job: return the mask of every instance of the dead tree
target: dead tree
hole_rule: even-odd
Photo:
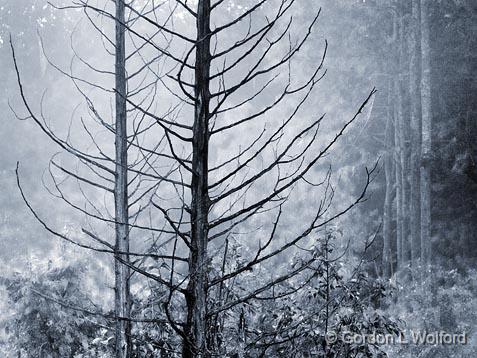
[[[126,99],[127,93],[125,40],[126,31],[124,26],[125,20],[125,9],[124,0],[116,0],[115,44],[115,161],[114,197],[115,203],[115,256],[120,257],[121,261],[115,259],[115,314],[119,317],[130,317],[131,304],[130,299],[130,268],[120,261],[129,262],[129,224],[128,175],[127,110],[127,103]],[[126,358],[131,356],[132,341],[131,336],[131,322],[127,320],[117,320],[115,336],[115,352],[116,358]]]
[[[171,35],[173,46],[164,54],[178,70],[163,83],[171,95],[185,106],[184,114],[175,118],[163,117],[144,111],[149,116],[164,124],[163,130],[169,145],[167,154],[180,168],[174,175],[174,183],[168,183],[177,194],[169,203],[152,201],[177,237],[169,247],[171,260],[170,267],[162,274],[169,277],[170,296],[164,306],[171,325],[183,340],[182,357],[206,357],[223,352],[211,342],[218,342],[215,336],[222,328],[214,326],[218,317],[275,290],[280,284],[300,275],[305,276],[316,257],[311,253],[296,266],[276,271],[276,275],[260,285],[232,295],[224,294],[234,288],[234,283],[252,271],[268,266],[292,253],[299,244],[307,240],[314,240],[320,230],[349,211],[363,200],[373,172],[368,170],[362,193],[344,207],[333,212],[331,203],[334,191],[328,170],[323,171],[323,180],[316,181],[308,177],[325,161],[326,156],[357,118],[375,92],[371,91],[354,116],[348,119],[328,142],[319,143],[319,129],[325,115],[308,116],[303,113],[324,73],[323,65],[327,47],[325,42],[323,55],[309,70],[304,79],[295,78],[294,62],[300,51],[305,51],[316,26],[321,10],[317,10],[295,39],[293,12],[298,3],[294,0],[260,1],[232,16],[223,9],[224,1],[199,0],[195,8],[182,1],[170,1],[181,9],[179,18],[184,20],[184,30],[164,28],[158,14],[140,16],[143,23],[152,24]],[[296,223],[296,233],[287,237],[282,231],[285,220],[294,214],[292,195],[299,190],[322,193],[309,220],[303,227],[303,221]],[[243,256],[245,261],[234,267],[230,265],[228,240],[240,241],[253,252]],[[232,154],[220,155],[217,141],[235,146]],[[258,226],[268,228],[247,236],[239,233],[241,229],[254,231]],[[187,254],[189,258],[184,262],[174,259],[180,251]],[[170,309],[183,301],[183,313]],[[272,294],[275,300],[287,296],[287,292]],[[252,103],[257,106],[249,112],[245,108]]]
[[[83,233],[103,246],[94,249],[115,255],[115,259],[135,273],[155,281],[170,291],[164,306],[169,325],[182,338],[182,357],[206,357],[223,352],[216,337],[224,327],[213,326],[224,315],[255,301],[284,299],[302,287],[283,289],[282,284],[301,276],[305,282],[315,271],[310,268],[320,254],[318,250],[305,250],[293,264],[288,261],[288,256],[302,252],[297,247],[306,242],[314,247],[322,230],[348,212],[363,200],[374,170],[366,170],[362,193],[337,208],[332,205],[334,193],[327,157],[339,140],[356,120],[375,92],[371,91],[353,116],[342,122],[342,126],[328,139],[320,140],[320,125],[326,117],[308,109],[318,84],[325,74],[323,69],[327,48],[326,41],[321,59],[308,66],[296,67],[301,52],[306,52],[320,15],[319,8],[309,14],[309,24],[297,23],[292,14],[299,5],[296,0],[260,1],[234,14],[223,10],[224,1],[199,0],[194,9],[185,1],[171,0],[167,11],[157,11],[159,5],[139,10],[132,4],[124,3],[128,15],[122,24],[122,18],[82,0],[75,6],[111,19],[119,27],[124,26],[131,38],[140,42],[133,53],[141,55],[141,66],[126,77],[127,81],[141,70],[150,71],[154,79],[150,84],[140,79],[136,91],[123,92],[118,88],[113,92],[122,110],[125,105],[139,117],[127,141],[127,149],[138,151],[137,160],[128,164],[129,185],[135,182],[139,190],[128,190],[129,208],[136,207],[127,224],[115,217],[107,219],[81,209],[86,215],[121,227],[155,233],[158,244],[154,252],[121,251],[101,238],[101,234],[83,228]],[[67,140],[57,137],[34,112],[26,99],[19,74],[20,91],[28,114],[51,139],[109,185],[114,185],[115,175],[124,169],[125,162],[107,156],[95,140],[96,156],[76,148]],[[159,83],[167,90],[171,105],[160,115],[155,107],[155,90],[150,97],[142,94]],[[59,165],[68,175],[111,194],[115,189],[84,177]],[[112,134],[124,138],[101,117],[90,99],[86,97],[94,118]],[[233,263],[228,241],[242,243],[241,261]],[[272,275],[252,285],[247,277],[250,272],[258,272],[266,268]],[[25,198],[26,204],[51,233],[89,248],[93,248],[54,231],[35,211]],[[158,56],[167,60],[165,76],[150,69]],[[309,208],[297,222],[296,214],[303,201],[293,197],[304,193]],[[146,224],[139,219],[140,214],[152,208],[158,213]],[[232,148],[232,152],[220,153],[219,143]],[[160,260],[161,264],[145,265],[147,259]],[[278,261],[285,262],[282,268],[272,269]],[[146,135],[148,147],[138,138]],[[176,22],[185,18],[182,29]],[[127,256],[140,258],[136,261],[128,261]],[[238,280],[242,281],[241,288],[235,286]]]

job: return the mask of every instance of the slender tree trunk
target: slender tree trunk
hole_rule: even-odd
[[[115,102],[116,108],[115,141],[116,158],[114,195],[115,201],[115,233],[116,239],[115,244],[116,256],[125,262],[129,262],[129,255],[123,253],[129,252],[128,204],[127,131],[127,123],[126,100],[127,92],[125,68],[125,29],[124,25],[125,15],[125,9],[124,0],[116,0],[116,43],[115,66],[115,85],[116,89]],[[117,317],[129,318],[130,313],[129,277],[131,272],[128,267],[116,259],[115,264],[115,313]],[[131,356],[131,325],[129,321],[119,318],[116,323],[115,340],[115,358],[126,358]]]
[[[401,226],[402,248],[401,256],[402,262],[401,268],[408,266],[410,261],[410,185],[408,180],[410,149],[410,134],[409,127],[410,123],[408,111],[406,109],[407,100],[405,86],[405,78],[408,71],[406,64],[408,56],[407,48],[405,44],[406,38],[404,19],[405,10],[402,7],[400,12],[401,16],[399,36],[400,36],[400,41],[398,59],[399,63],[398,67],[399,71],[396,91],[397,100],[398,104],[397,123],[395,128],[397,128],[400,151],[400,157],[396,159],[400,164],[400,178],[395,179],[401,183]]]
[[[397,259],[396,270],[400,270],[403,265],[403,253],[405,249],[404,246],[405,246],[403,238],[404,234],[403,229],[403,177],[402,172],[403,170],[402,155],[403,150],[402,145],[402,129],[401,125],[402,119],[402,111],[401,104],[402,100],[399,85],[399,83],[394,83],[394,90],[396,101],[394,116],[394,146],[395,150],[394,153],[395,175],[396,207],[396,243]]]
[[[419,20],[420,16],[420,11],[419,0],[412,0],[412,17],[410,29],[410,90],[411,112],[411,135],[410,178],[411,191],[410,206],[410,227],[411,249],[411,267],[415,268],[418,264],[420,253],[420,177],[421,143],[421,106],[420,83],[420,24]]]
[[[392,217],[392,201],[393,197],[392,193],[393,189],[393,173],[392,164],[393,160],[392,151],[392,130],[393,112],[394,108],[392,105],[392,87],[391,80],[388,89],[388,109],[385,133],[385,142],[387,146],[384,160],[385,178],[386,185],[385,188],[384,214],[383,223],[383,271],[384,277],[389,278],[391,274],[390,270],[391,264],[390,262],[391,258],[391,241],[392,233],[391,229]],[[400,243],[398,240],[398,253],[400,250]]]
[[[430,168],[432,119],[431,108],[430,47],[429,40],[429,0],[421,0],[420,12],[421,50],[421,85],[422,135],[421,166],[420,170],[421,190],[421,261],[424,266],[429,265],[430,253],[431,221],[431,166]]]
[[[211,57],[210,50],[210,0],[199,0],[197,10],[197,35],[195,73],[195,107],[193,131],[193,147],[191,191],[192,195],[191,210],[191,245],[189,269],[189,280],[186,297],[188,313],[185,331],[187,338],[184,343],[183,357],[207,357],[207,324],[206,320],[207,306],[207,278],[208,260],[207,255],[208,233],[208,213],[209,207],[208,184],[208,169],[209,111],[210,94],[209,83]]]
[[[401,151],[400,154],[400,160],[401,203],[402,211],[401,224],[402,246],[402,251],[401,255],[402,261],[402,267],[410,266],[411,250],[410,227],[410,207],[411,189],[409,181],[409,160],[410,156],[409,143],[409,122],[406,123],[406,117],[404,114],[404,109],[402,87],[401,83],[398,88],[401,108],[399,116],[400,117],[399,122],[400,129],[399,130],[399,138]]]

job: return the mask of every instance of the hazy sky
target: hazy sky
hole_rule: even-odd
[[[38,112],[42,97],[45,116],[52,127],[62,135],[66,135],[69,121],[87,115],[87,110],[82,97],[67,78],[49,65],[41,49],[40,38],[49,59],[67,72],[71,66],[78,77],[101,83],[107,88],[112,88],[112,77],[95,73],[77,59],[72,61],[74,54],[70,47],[72,43],[77,54],[101,70],[112,70],[112,58],[102,48],[101,41],[81,12],[52,10],[42,1],[21,1],[5,0],[0,8],[0,55],[2,91],[0,106],[2,129],[0,133],[1,163],[0,187],[2,191],[0,205],[1,221],[0,254],[6,260],[21,255],[28,255],[38,247],[47,248],[54,238],[42,229],[25,207],[16,188],[14,171],[17,160],[21,165],[21,174],[25,189],[35,207],[52,225],[61,230],[78,220],[78,216],[51,197],[41,184],[50,158],[58,150],[30,120],[22,121],[15,119],[10,105],[22,116],[25,112],[20,102],[8,40],[10,33],[14,43],[28,99]],[[320,61],[325,39],[330,43],[324,67],[328,72],[300,116],[304,120],[327,113],[320,133],[323,142],[352,115],[373,86],[385,86],[385,82],[379,77],[380,65],[376,63],[377,54],[372,52],[371,39],[364,37],[363,24],[371,10],[359,1],[343,1],[338,5],[330,1],[310,1],[295,6],[295,16],[292,28],[296,34],[302,33],[315,12],[322,6],[322,13],[309,43],[299,55],[295,63],[294,80],[299,80]],[[354,164],[372,163],[379,153],[360,153],[360,145],[367,130],[373,126],[379,128],[384,122],[379,108],[385,104],[385,98],[379,94],[372,103],[373,113],[365,112],[357,127],[352,128],[348,138],[333,159],[334,168],[342,168],[335,181],[344,188],[337,201],[345,200],[355,190],[346,183],[362,173],[362,168]],[[259,125],[214,142],[212,158],[223,159],[225,154],[237,152],[238,146],[250,141]],[[102,94],[92,90],[90,94],[95,100],[95,107],[106,116],[110,116],[111,94]],[[193,33],[191,18],[178,15],[174,26],[184,33]],[[264,99],[248,104],[243,113],[252,112],[274,95],[272,90]],[[244,10],[238,5],[230,2],[223,16],[233,16]],[[72,139],[80,145],[90,149],[88,139],[73,130]],[[248,27],[245,23],[237,27],[237,36]],[[284,107],[286,112],[295,105],[289,101]],[[112,141],[103,144],[112,149]],[[343,6],[353,10],[343,13]],[[272,5],[263,12],[275,10]],[[73,188],[72,197],[79,197]],[[98,139],[107,141],[107,135]],[[229,39],[219,40],[222,45]],[[108,32],[112,28],[104,23]],[[184,111],[184,119],[189,115]]]

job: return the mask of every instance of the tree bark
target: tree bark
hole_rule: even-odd
[[[384,215],[383,222],[383,274],[388,279],[391,275],[390,269],[391,267],[391,239],[392,233],[391,229],[392,217],[392,201],[393,197],[392,193],[393,189],[393,176],[392,163],[393,159],[392,152],[392,136],[393,106],[391,105],[392,101],[392,87],[391,80],[388,89],[388,110],[385,134],[385,142],[387,146],[384,160],[385,178],[386,183],[385,190]],[[398,253],[400,250],[400,243],[398,240]]]
[[[189,279],[186,297],[188,312],[185,330],[186,338],[184,342],[183,357],[187,358],[194,357],[207,357],[206,335],[207,325],[206,319],[207,307],[207,278],[208,260],[207,256],[209,199],[208,192],[208,158],[210,89],[209,84],[211,56],[210,51],[210,0],[199,0],[197,8],[197,32],[195,74],[195,107],[192,142],[193,146],[191,191],[192,195],[191,206],[191,244],[189,270]]]
[[[410,30],[410,90],[411,112],[411,130],[410,181],[411,190],[410,205],[410,224],[411,258],[411,267],[414,268],[419,264],[420,252],[420,220],[421,216],[420,211],[420,172],[421,150],[421,105],[420,82],[420,18],[420,5],[419,0],[412,0],[412,16]]]
[[[394,114],[394,155],[395,173],[396,209],[396,255],[397,259],[396,270],[401,269],[403,264],[403,253],[405,249],[405,246],[403,238],[404,235],[403,230],[403,181],[403,166],[402,159],[403,155],[402,138],[402,128],[401,123],[403,119],[402,116],[402,100],[399,85],[399,83],[394,83],[394,91],[396,100],[396,104]]]
[[[129,247],[128,206],[128,177],[127,144],[127,120],[126,101],[127,91],[125,67],[126,63],[125,56],[125,7],[124,0],[116,0],[116,41],[115,64],[115,105],[116,109],[115,126],[115,186],[114,190],[115,208],[115,302],[115,316],[128,318],[130,314],[130,302],[129,283],[130,269],[119,260],[129,262]],[[126,358],[131,356],[131,323],[126,319],[117,319],[115,331],[115,358]]]
[[[410,167],[409,162],[410,155],[409,144],[409,117],[406,118],[404,111],[404,103],[402,83],[399,83],[398,94],[400,110],[398,114],[399,127],[400,155],[400,166],[401,198],[402,215],[401,220],[402,252],[401,251],[402,268],[406,267],[410,265],[411,250],[410,227],[410,209],[411,187],[408,179]]]
[[[420,180],[421,190],[421,261],[424,266],[429,265],[430,253],[431,221],[431,159],[431,136],[432,124],[431,101],[430,55],[429,32],[429,1],[425,0],[420,0],[420,6],[421,56],[421,88],[422,132],[421,155]]]
[[[396,158],[396,167],[400,167],[396,173],[396,182],[400,183],[401,205],[400,215],[401,239],[401,248],[399,268],[402,269],[408,266],[410,261],[410,185],[408,180],[410,149],[410,138],[409,128],[410,122],[408,113],[406,110],[407,92],[404,87],[406,74],[408,73],[408,68],[406,68],[406,61],[408,54],[405,43],[406,37],[404,22],[404,17],[405,11],[402,5],[399,10],[401,20],[399,26],[399,45],[397,59],[398,57],[398,72],[396,75],[398,79],[395,85],[397,109],[395,128],[396,133],[395,138],[396,145],[399,149]]]

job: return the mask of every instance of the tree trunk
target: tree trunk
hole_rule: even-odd
[[[429,264],[430,255],[431,219],[431,207],[430,203],[431,199],[431,162],[430,158],[431,154],[431,129],[432,124],[431,103],[430,55],[429,32],[429,1],[425,0],[421,0],[420,12],[421,50],[421,71],[422,75],[421,79],[422,129],[421,166],[420,170],[421,184],[421,261],[424,266]]]
[[[127,132],[127,123],[126,100],[127,92],[125,66],[125,29],[124,25],[125,15],[125,9],[124,0],[116,0],[116,42],[115,65],[115,85],[116,89],[115,100],[116,111],[115,126],[115,148],[116,154],[114,199],[115,197],[115,243],[116,257],[129,263],[129,255],[123,253],[129,252],[128,204]],[[130,314],[130,306],[129,283],[130,272],[129,268],[115,258],[115,316],[128,318]],[[115,358],[126,358],[131,356],[131,322],[124,319],[117,319],[115,334]]]
[[[407,98],[405,94],[407,93],[404,88],[405,83],[404,78],[408,71],[406,67],[406,60],[408,56],[405,43],[406,37],[404,22],[404,9],[400,8],[400,15],[401,20],[399,26],[400,29],[399,34],[400,37],[398,53],[398,69],[397,80],[395,89],[396,93],[397,109],[395,129],[397,136],[395,136],[396,146],[400,149],[396,158],[396,166],[400,168],[396,174],[396,182],[400,184],[401,204],[400,217],[401,230],[400,239],[401,237],[400,269],[407,267],[410,261],[410,187],[408,179],[410,150],[409,116],[406,110]]]
[[[192,195],[191,206],[191,245],[189,269],[189,279],[186,298],[188,313],[185,331],[187,338],[184,342],[183,357],[187,358],[194,357],[207,357],[207,324],[206,320],[207,304],[207,278],[208,260],[207,255],[208,233],[208,213],[209,207],[208,184],[208,171],[209,109],[210,95],[209,82],[211,57],[210,50],[210,0],[199,0],[197,10],[197,35],[195,73],[195,107],[193,131],[193,141],[192,172],[191,191]]]
[[[414,268],[419,264],[420,250],[420,174],[421,146],[421,106],[420,83],[420,33],[419,29],[420,25],[420,11],[419,0],[412,0],[412,17],[410,29],[410,90],[411,112],[411,135],[410,178],[411,191],[410,206],[410,227],[411,249],[411,267]]]
[[[402,100],[400,92],[399,83],[395,83],[394,90],[396,101],[394,116],[394,141],[395,155],[394,159],[395,169],[395,178],[396,186],[395,184],[396,198],[396,243],[397,259],[396,270],[402,269],[403,264],[403,253],[405,249],[403,239],[403,176],[402,174],[403,170],[402,155],[403,151],[402,142],[402,130],[401,123],[403,119],[402,116]]]
[[[391,230],[392,214],[392,206],[393,176],[392,163],[393,159],[392,152],[392,125],[393,117],[392,94],[391,80],[388,89],[388,110],[385,134],[386,151],[384,160],[385,178],[386,183],[385,190],[384,215],[383,222],[383,271],[384,277],[389,278],[391,275],[390,269],[391,265],[391,238],[392,234]],[[398,240],[398,253],[400,250],[400,243]]]

